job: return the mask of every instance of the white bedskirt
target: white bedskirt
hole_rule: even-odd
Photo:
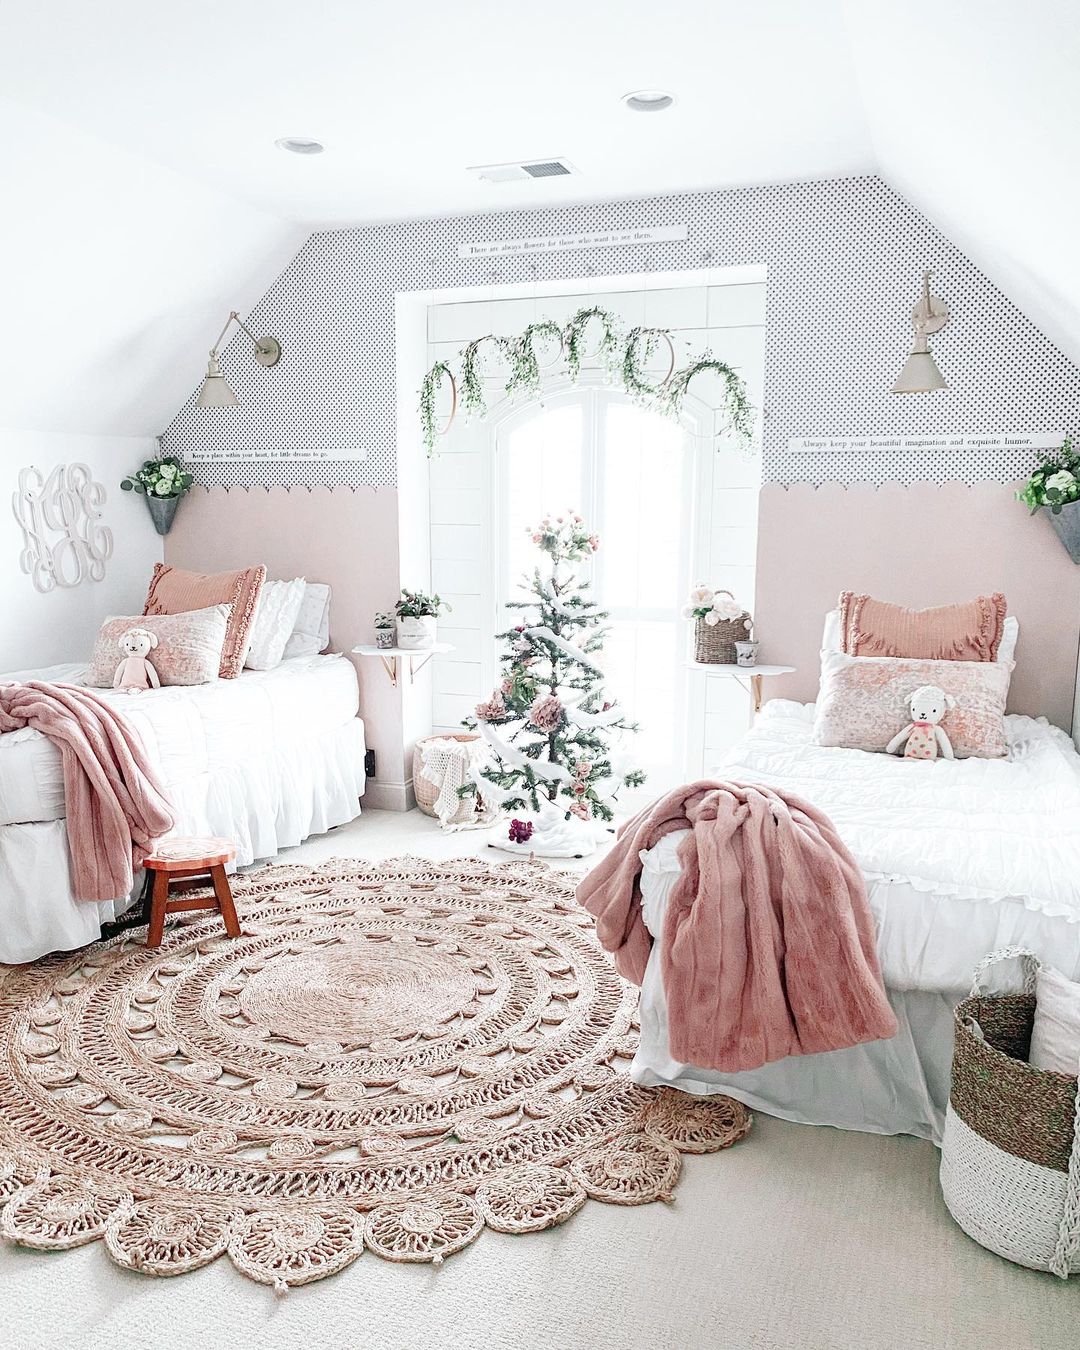
[[[363,722],[354,717],[344,725],[274,748],[233,768],[221,768],[169,788],[178,816],[177,833],[222,835],[237,842],[239,866],[249,864],[355,818],[365,786]],[[0,881],[3,921],[0,925],[0,963],[25,963],[49,952],[74,949],[98,938],[101,924],[126,911],[141,889],[141,871],[131,895],[103,903],[79,902],[71,896],[66,820],[53,820],[0,826]]]

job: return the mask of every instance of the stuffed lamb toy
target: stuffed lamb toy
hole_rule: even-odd
[[[160,678],[154,666],[148,658],[149,652],[160,644],[157,635],[144,628],[135,627],[127,630],[118,640],[118,645],[124,656],[115,673],[113,688],[131,694],[139,693],[150,688],[160,688]]]
[[[956,706],[956,699],[938,687],[927,684],[915,690],[909,698],[909,708],[913,720],[891,739],[886,748],[888,753],[899,753],[903,746],[903,758],[934,761],[940,752],[943,758],[951,760],[955,757],[948,735],[938,723],[948,710]]]

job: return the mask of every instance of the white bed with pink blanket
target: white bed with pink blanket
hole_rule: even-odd
[[[1067,734],[1043,721],[1014,715],[1005,718],[1010,754],[1000,761],[971,758],[926,766],[880,754],[816,746],[811,739],[814,706],[776,700],[767,704],[754,727],[709,775],[789,790],[824,810],[865,874],[885,986],[900,1027],[897,1037],[826,1054],[786,1059],[746,1073],[724,1074],[676,1062],[669,1051],[659,938],[668,897],[680,870],[676,850],[685,832],[669,834],[643,855],[642,911],[654,941],[642,990],[640,1047],[631,1072],[643,1084],[669,1083],[695,1093],[726,1092],[763,1111],[797,1121],[888,1133],[908,1133],[941,1140],[952,1050],[952,1008],[969,991],[974,965],[989,952],[1009,944],[1029,947],[1072,979],[1080,978],[1080,760]]]
[[[354,667],[345,656],[323,655],[291,658],[269,671],[244,671],[238,678],[189,687],[173,686],[134,695],[100,691],[130,719],[168,791],[177,815],[176,833],[221,835],[235,841],[241,866],[356,818],[365,786],[363,722],[358,718],[358,685]],[[134,896],[121,896],[99,903],[75,900],[71,890],[63,777],[59,749],[39,731],[26,728],[0,735],[0,962],[27,962],[50,951],[72,949],[97,938],[100,925],[125,910]],[[84,666],[66,665],[0,675],[0,681],[31,679],[81,684]]]

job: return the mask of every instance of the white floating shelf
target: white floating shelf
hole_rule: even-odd
[[[399,658],[403,667],[407,667],[409,672],[409,683],[413,682],[416,673],[435,655],[448,653],[456,649],[450,644],[437,643],[425,648],[379,647],[372,644],[362,644],[351,649],[353,654],[363,657],[376,657],[380,658],[393,687],[398,685]]]

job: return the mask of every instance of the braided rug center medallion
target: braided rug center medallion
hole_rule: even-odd
[[[575,903],[572,878],[535,863],[400,859],[382,863],[338,859],[315,869],[279,865],[234,880],[243,936],[229,940],[216,916],[191,915],[169,928],[160,949],[146,949],[142,930],[0,974],[0,1234],[9,1241],[47,1250],[101,1240],[120,1265],[156,1276],[188,1272],[226,1253],[240,1272],[281,1289],[335,1273],[367,1250],[390,1260],[438,1262],[472,1242],[486,1226],[509,1233],[535,1232],[569,1219],[589,1198],[627,1206],[672,1197],[683,1152],[713,1152],[739,1140],[751,1125],[745,1107],[725,1097],[699,1098],[634,1086],[625,1073],[637,1043],[636,991],[619,979],[596,941],[591,917]]]

